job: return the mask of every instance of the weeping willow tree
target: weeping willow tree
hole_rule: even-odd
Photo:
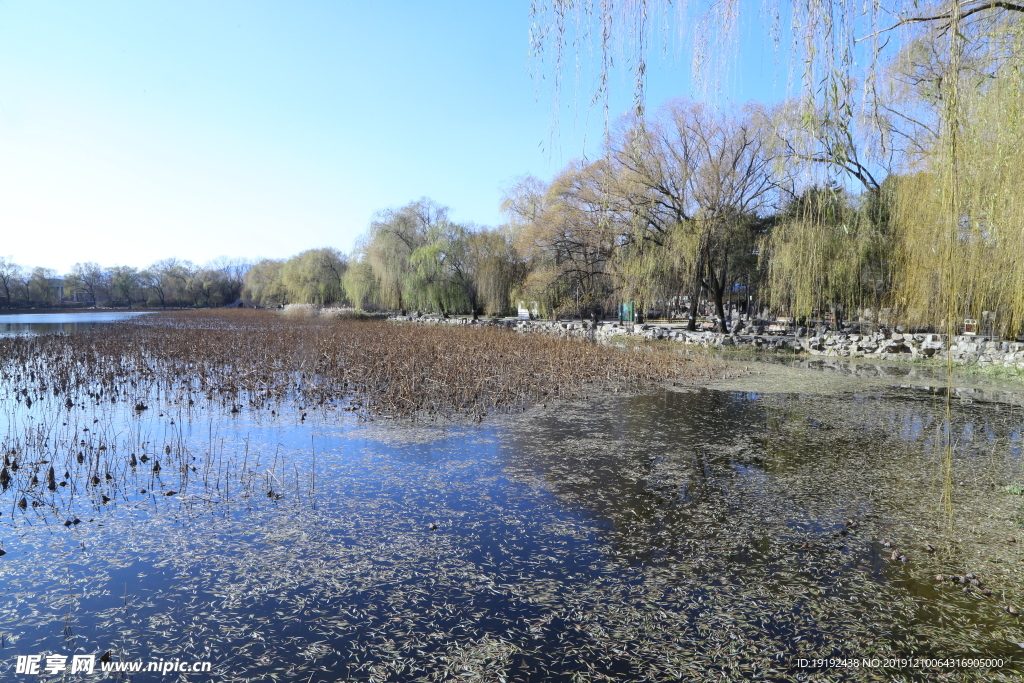
[[[509,310],[511,294],[523,272],[510,237],[503,231],[457,223],[448,219],[448,209],[425,198],[401,208],[379,213],[359,243],[344,280],[345,289],[350,299],[360,307],[375,305],[393,309],[414,308],[438,312],[445,316],[452,313],[469,313],[476,317],[483,313],[499,314]]]
[[[378,302],[386,308],[404,311],[413,304],[410,299],[417,296],[413,288],[420,275],[411,260],[412,255],[417,249],[426,244],[428,230],[434,225],[447,219],[448,209],[439,205],[428,199],[424,198],[398,209],[388,209],[377,214],[371,224],[365,239],[364,253],[377,281]]]
[[[452,270],[446,262],[445,246],[435,241],[419,247],[410,257],[411,272],[408,281],[409,287],[408,302],[417,308],[437,312],[446,318],[451,313],[468,310],[470,306],[464,291]]]
[[[669,228],[660,242],[636,238],[635,232],[628,235],[625,242],[617,249],[608,267],[616,293],[623,300],[637,302],[638,310],[645,311],[648,306],[663,303],[665,307],[673,310],[665,313],[677,312],[681,309],[696,275],[696,269],[699,259],[696,233],[681,222]]]
[[[476,315],[478,299],[476,283],[467,267],[466,258],[468,230],[463,226],[445,219],[433,223],[427,227],[422,244],[412,252],[408,261],[412,267],[408,281],[410,300],[419,308],[436,311],[446,318],[449,313],[471,311]]]
[[[254,264],[244,276],[242,294],[243,299],[249,304],[264,307],[277,307],[288,303],[288,294],[281,277],[281,271],[284,265],[284,260],[264,259]]]
[[[356,309],[367,310],[377,305],[379,301],[379,287],[377,279],[374,275],[372,268],[364,253],[361,244],[356,250],[343,277],[343,285],[347,298]]]
[[[522,265],[509,234],[502,230],[484,228],[467,233],[464,258],[466,271],[471,280],[475,297],[474,314],[477,310],[489,315],[499,315],[512,309],[512,295],[517,282],[521,279],[523,271]]]
[[[324,248],[305,251],[287,260],[280,269],[280,277],[290,303],[334,304],[344,302],[346,298],[343,283],[344,274],[347,267],[347,258],[334,248]]]
[[[886,227],[886,215],[879,207],[883,191],[870,194],[859,208],[842,188],[834,186],[809,188],[776,217],[776,225],[761,239],[760,260],[766,274],[765,280],[772,309],[806,318],[830,312],[839,324],[851,312],[870,306],[877,311],[889,294],[889,256],[891,243]],[[891,182],[883,190],[888,197]]]
[[[1024,39],[1021,23],[1006,21],[988,31],[994,47],[981,55],[971,54],[950,37],[950,63],[942,72],[956,74],[955,83],[946,85],[941,106],[957,110],[943,118],[943,136],[923,159],[920,171],[901,180],[893,219],[901,235],[899,301],[910,319],[927,324],[941,322],[950,325],[965,317],[980,318],[985,311],[995,315],[998,335],[1011,338],[1020,334],[1024,325],[1024,201],[1018,182],[1024,171],[1024,163],[1020,151],[1024,142]]]

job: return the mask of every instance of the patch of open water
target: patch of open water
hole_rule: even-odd
[[[0,315],[0,337],[43,334],[70,334],[98,326],[131,319],[146,315],[149,312],[131,311],[90,311],[90,312],[58,313],[32,313]]]

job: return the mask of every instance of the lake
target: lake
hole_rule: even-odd
[[[130,319],[147,314],[149,312],[129,311],[95,311],[93,312],[58,313],[31,313],[0,315],[0,337],[30,334],[68,334],[92,328],[99,325]]]
[[[71,400],[12,373],[3,386],[5,472],[18,463],[0,495],[0,672],[4,680],[38,680],[15,672],[19,656],[84,654],[118,663],[210,663],[210,673],[118,673],[127,680],[386,680],[803,680],[875,680],[888,677],[883,668],[814,669],[813,659],[923,658],[927,664],[895,668],[905,680],[971,680],[1021,680],[1024,627],[1008,607],[1022,606],[1021,495],[1009,491],[1024,480],[1024,393],[1018,385],[965,378],[955,397],[952,532],[941,503],[944,400],[933,370],[908,366],[796,361],[737,361],[737,376],[698,388],[657,389],[638,395],[602,395],[489,417],[479,424],[362,420],[335,407],[203,400],[158,382],[143,400],[97,382]],[[942,663],[957,658],[988,662],[982,666]]]

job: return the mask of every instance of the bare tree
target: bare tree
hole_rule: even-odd
[[[701,105],[680,101],[670,104],[654,122],[637,123],[614,139],[612,154],[619,167],[614,188],[628,203],[632,216],[627,223],[630,229],[623,239],[625,247],[650,242],[663,247],[671,243],[679,252],[675,256],[688,261],[686,270],[691,275],[689,328],[696,329],[697,303],[705,293],[712,301],[722,332],[725,328],[724,294],[733,281],[731,267],[753,247],[754,218],[776,202],[779,186],[772,169],[773,158],[768,143],[768,127],[760,110],[746,107],[733,116]]]
[[[22,273],[22,267],[8,259],[0,258],[0,287],[2,287],[6,308],[10,309],[12,306],[12,291],[16,286],[16,284]]]
[[[130,308],[133,300],[138,292],[140,280],[138,271],[136,268],[128,266],[114,266],[110,271],[110,281],[112,296],[123,301],[126,307]]]
[[[524,259],[522,294],[551,310],[568,309],[580,314],[601,304],[611,295],[611,282],[608,276],[608,263],[614,251],[618,230],[609,202],[613,195],[607,192],[606,182],[609,166],[605,159],[593,163],[573,162],[545,189],[530,178],[520,182],[506,197],[504,207],[512,220],[511,227],[516,250]]]
[[[97,302],[106,295],[109,287],[109,273],[98,264],[93,262],[75,263],[71,271],[66,278],[71,285],[88,296],[93,307],[97,307]]]

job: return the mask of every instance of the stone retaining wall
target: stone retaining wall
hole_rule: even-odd
[[[616,337],[638,337],[650,340],[668,340],[707,347],[724,347],[733,346],[792,351],[821,356],[863,358],[882,360],[911,360],[919,358],[945,358],[947,351],[946,335],[932,334],[904,334],[887,331],[864,334],[832,332],[799,336],[764,334],[762,328],[755,328],[752,333],[690,332],[681,324],[635,324],[606,321],[602,322],[530,320],[509,318],[487,319],[450,318],[410,315],[390,318],[400,321],[501,326],[524,333],[539,333],[596,340],[609,340]],[[1024,371],[1024,342],[997,341],[981,336],[955,336],[952,350],[953,361],[960,364],[992,365],[1013,368]]]

